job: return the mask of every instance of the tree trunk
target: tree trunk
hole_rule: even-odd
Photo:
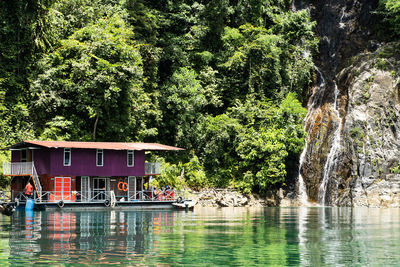
[[[99,115],[97,115],[96,118],[94,125],[93,131],[93,135],[92,137],[93,141],[96,141],[96,134],[97,126],[99,118]]]

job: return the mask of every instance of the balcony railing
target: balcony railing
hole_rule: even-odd
[[[145,174],[148,175],[159,175],[161,174],[161,170],[160,163],[145,163]]]
[[[3,164],[3,171],[4,175],[32,175],[33,173],[33,162],[24,162],[12,163],[6,162],[4,163]]]

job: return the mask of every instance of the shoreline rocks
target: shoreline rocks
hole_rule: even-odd
[[[249,195],[245,195],[235,190],[231,189],[222,189],[211,188],[207,189],[204,189],[198,192],[189,192],[189,198],[193,200],[196,204],[196,206],[209,207],[258,207],[275,206],[279,206],[280,202],[276,194],[263,198],[255,194]]]

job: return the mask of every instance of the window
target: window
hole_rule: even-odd
[[[134,165],[134,151],[132,150],[128,150],[127,153],[127,166],[129,167],[133,167]]]
[[[103,166],[103,150],[101,149],[97,149],[96,162],[96,166]]]
[[[23,162],[27,162],[27,151],[28,150],[25,149],[21,150],[21,157],[20,161]]]
[[[71,166],[71,149],[69,148],[64,148],[64,166]]]

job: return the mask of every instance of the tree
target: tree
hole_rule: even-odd
[[[203,135],[200,157],[204,164],[206,172],[211,184],[218,186],[233,186],[246,193],[255,192],[264,193],[276,184],[281,185],[285,180],[289,161],[303,149],[305,133],[301,124],[306,114],[306,110],[296,98],[295,94],[288,94],[279,106],[274,105],[271,101],[264,101],[258,100],[253,96],[249,96],[244,103],[237,101],[236,105],[228,110],[226,114],[208,118],[202,127]]]
[[[400,24],[400,1],[398,0],[381,0],[379,1],[380,9],[379,7],[380,12],[384,15],[384,21],[386,22],[382,31],[387,32],[389,28],[389,34],[393,35],[393,36],[397,37],[399,36]]]
[[[41,127],[58,116],[63,116],[68,121],[73,122],[67,130],[69,135],[72,139],[113,140],[137,140],[144,137],[147,130],[145,117],[146,111],[150,108],[149,97],[142,89],[142,63],[138,50],[133,41],[133,32],[117,14],[109,18],[102,19],[97,23],[78,30],[67,39],[61,41],[61,46],[51,53],[45,56],[38,64],[39,71],[33,84],[33,90],[37,99],[34,109],[36,117],[37,127],[45,130]]]
[[[199,76],[194,70],[183,67],[174,73],[168,83],[166,83],[162,89],[159,100],[163,113],[163,120],[162,133],[166,143],[173,144],[184,147],[188,150],[197,147],[197,137],[200,131],[199,127],[204,119],[207,115],[207,110],[212,107],[216,107],[221,104],[215,88],[207,85],[207,81],[203,82],[198,78],[203,77],[208,80],[212,80],[213,73],[210,71]]]
[[[236,151],[241,159],[239,166],[243,178],[239,179],[238,187],[247,192],[253,191],[264,192],[273,185],[284,183],[287,172],[288,160],[300,153],[304,146],[305,133],[302,126],[302,122],[306,114],[306,109],[302,107],[300,102],[296,99],[295,95],[292,93],[287,95],[279,106],[275,106],[268,102],[258,101],[253,98],[249,98],[243,105],[237,105],[232,111],[233,115],[237,117],[245,126],[238,136],[238,143],[236,147]]]

